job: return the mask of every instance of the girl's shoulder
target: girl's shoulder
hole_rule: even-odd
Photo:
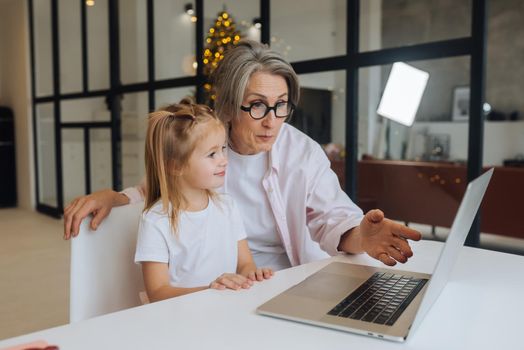
[[[164,210],[163,205],[161,201],[158,201],[150,208],[143,211],[141,218],[146,221],[152,222],[154,223],[159,221],[168,219],[168,214],[169,208],[166,209],[168,210]]]

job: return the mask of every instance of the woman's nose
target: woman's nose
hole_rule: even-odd
[[[275,112],[276,111],[272,110],[263,118],[262,123],[265,126],[270,127],[273,125],[277,118],[276,117]]]

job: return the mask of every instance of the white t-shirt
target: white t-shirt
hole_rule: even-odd
[[[244,221],[250,249],[257,267],[270,267],[277,271],[291,266],[289,259],[282,243],[271,207],[263,187],[262,182],[268,168],[268,152],[263,152],[253,155],[240,155],[229,148],[228,153],[230,160],[228,164],[228,193],[234,198],[237,203],[241,203],[239,208]]]
[[[140,221],[135,258],[136,263],[148,261],[165,263],[169,264],[170,284],[177,287],[192,287],[205,286],[224,273],[236,273],[238,253],[238,241],[247,238],[240,214],[231,197],[227,195],[219,195],[216,202],[210,199],[207,208],[198,212],[181,212],[179,218],[177,237],[170,227],[168,215],[163,211],[161,202],[156,203],[150,210],[142,214]]]

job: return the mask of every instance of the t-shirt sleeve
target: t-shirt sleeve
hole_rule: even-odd
[[[239,210],[236,204],[232,199],[233,198],[229,197],[230,203],[230,219],[229,217],[234,233],[234,237],[236,237],[238,241],[248,238],[247,237],[245,229],[243,222],[243,219]]]
[[[139,225],[139,228],[137,242],[135,257],[135,263],[138,263],[146,261],[154,262],[169,263],[169,250],[165,235],[157,223],[149,219],[148,218],[148,213],[144,213],[141,218]]]
[[[121,193],[125,195],[129,198],[129,204],[139,203],[137,202],[144,201],[146,194],[146,181],[144,177],[140,183],[141,184],[135,185],[137,186],[127,188],[120,192]]]

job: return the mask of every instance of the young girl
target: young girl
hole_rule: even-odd
[[[256,281],[270,278],[273,273],[271,269],[257,269],[250,252],[240,214],[231,197],[215,193],[213,189],[223,186],[227,162],[226,149],[226,135],[224,126],[208,106],[194,104],[187,98],[178,103],[150,114],[145,150],[147,193],[144,212],[140,222],[135,261],[141,263],[146,291],[150,301],[156,301],[210,288],[219,289],[247,289]]]

